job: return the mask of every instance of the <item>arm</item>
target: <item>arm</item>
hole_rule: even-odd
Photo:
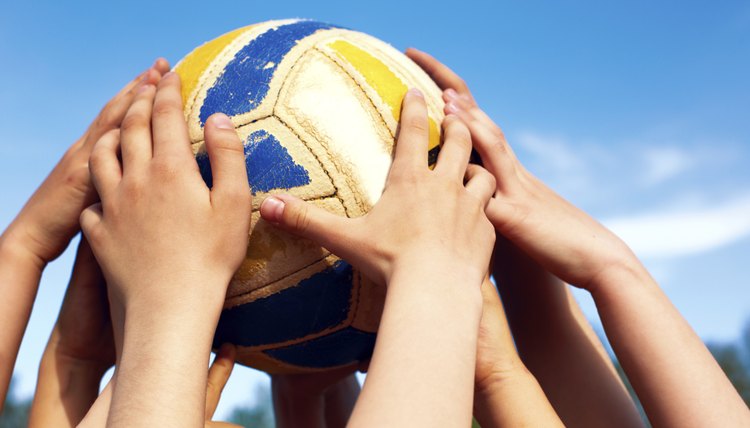
[[[0,326],[0,407],[5,401],[5,397],[22,337],[29,319],[42,271],[47,263],[58,257],[78,230],[78,218],[82,210],[95,199],[88,172],[89,155],[96,140],[107,131],[118,127],[133,97],[133,90],[140,80],[155,81],[170,67],[165,60],[160,59],[150,68],[127,85],[107,104],[82,137],[69,148],[50,174],[30,198],[21,211],[0,237],[0,294],[3,298],[0,302],[0,311],[3,315],[3,322]]]
[[[497,189],[487,208],[487,214],[499,233],[546,270],[567,283],[587,290],[592,294],[608,336],[652,423],[658,426],[737,426],[750,424],[750,412],[699,338],[668,299],[625,243],[595,220],[563,199],[528,172],[518,161],[501,131],[467,94],[445,90],[446,110],[458,114],[471,130],[473,143],[484,164],[497,180]]]
[[[121,132],[108,132],[97,142],[90,159],[92,178],[102,202],[85,209],[81,216],[81,227],[101,266],[107,281],[118,362],[108,421],[110,426],[203,426],[207,373],[194,368],[205,366],[229,281],[244,258],[250,223],[251,199],[242,144],[227,116],[220,114],[209,117],[204,128],[206,145],[213,172],[213,188],[209,189],[201,177],[194,159],[183,114],[179,76],[168,72],[159,82],[158,87],[145,83],[138,88],[133,102],[125,116]],[[122,165],[117,157],[121,151]]]
[[[535,377],[529,372],[516,351],[506,317],[497,290],[488,277],[482,283],[483,311],[479,330],[475,379],[475,391],[474,414],[480,425],[485,427],[524,426],[546,427],[563,425],[541,388]]]
[[[83,239],[79,247],[69,286],[57,321],[51,335],[41,361],[36,391],[30,413],[29,427],[63,426],[76,426],[83,418],[99,394],[99,385],[104,372],[114,364],[115,353],[104,280],[88,243]]]
[[[563,282],[546,271],[524,253],[511,244],[505,242],[496,246],[495,260],[493,269],[519,352],[524,362],[539,381],[563,420],[572,426],[601,426],[605,421],[608,426],[642,426],[640,416],[617,374],[606,351]]]
[[[641,426],[640,417],[601,343],[562,282],[543,268],[512,243],[498,236],[495,252],[493,270],[518,350],[525,364],[538,380],[555,408],[565,423],[574,426]],[[406,53],[431,76],[446,93],[447,109],[463,106],[467,111],[474,107],[478,119],[489,120],[478,108],[466,84],[452,71],[429,55],[411,48]],[[493,127],[494,135],[504,139],[499,128]],[[572,388],[577,394],[569,394]]]
[[[281,428],[302,426],[311,427],[344,427],[350,416],[356,400],[359,394],[360,387],[353,373],[354,367],[346,367],[320,373],[285,375],[274,375],[271,379],[273,401],[276,424]]]
[[[427,142],[426,107],[421,93],[413,90],[408,92],[402,104],[401,126],[386,187],[378,202],[366,216],[352,219],[341,218],[287,195],[267,198],[260,207],[263,218],[285,229],[317,242],[351,263],[376,282],[387,287],[386,300],[368,376],[351,418],[350,426],[460,426],[470,423],[472,403],[477,330],[481,313],[480,286],[488,265],[495,235],[482,210],[495,185],[490,174],[477,174],[463,184],[470,153],[470,138],[467,130],[455,116],[448,115],[443,124],[444,144],[434,171],[429,169],[426,162]]]

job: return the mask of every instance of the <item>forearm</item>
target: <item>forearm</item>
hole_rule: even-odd
[[[74,427],[82,420],[98,396],[99,390],[99,385],[105,369],[101,364],[95,364],[85,361],[79,361],[57,354],[51,341],[44,353],[40,366],[36,390],[29,417],[29,427],[67,426]]]
[[[181,305],[175,297],[176,304],[156,314],[152,310],[126,309],[123,346],[107,425],[132,427],[169,426],[203,426],[204,418],[207,366],[212,338],[221,306],[211,302],[197,300],[193,303]],[[208,281],[200,287],[210,287],[216,285]]]
[[[518,249],[506,245],[497,249],[494,273],[519,354],[528,368],[543,388],[548,398],[563,421],[572,426],[614,426],[629,427],[642,425],[639,414],[614,368],[608,355],[563,282],[547,272]],[[569,394],[572,388],[577,394]]]
[[[413,271],[394,277],[389,287],[376,345],[365,384],[350,421],[350,426],[461,426],[470,423],[472,403],[477,331],[481,313],[480,276],[475,285],[454,271],[450,274]]]
[[[642,403],[653,426],[689,427],[728,426],[742,426],[750,424],[750,412],[701,340],[642,266],[635,260],[627,266],[611,269],[607,275],[601,275],[592,293],[610,341],[618,357]]]
[[[328,389],[325,394],[325,419],[327,428],[344,428],[347,424],[360,393],[361,387],[354,374],[352,374]]]
[[[11,226],[0,238],[0,293],[3,297],[0,301],[0,312],[3,320],[0,324],[0,409],[2,409],[9,385],[18,351],[26,328],[37,292],[39,283],[44,266],[44,262],[23,246],[18,238],[18,231],[14,232]]]
[[[301,391],[286,379],[276,377],[272,377],[272,393],[276,426],[282,428],[304,426],[311,428],[326,428],[324,411],[325,399],[323,394],[318,392],[310,393],[307,391]]]
[[[474,407],[474,415],[481,426],[486,427],[515,427],[519,426],[540,427],[559,427],[564,426],[560,419],[548,400],[534,376],[521,363],[518,369],[506,374],[502,377],[488,382],[480,389],[476,391]]]

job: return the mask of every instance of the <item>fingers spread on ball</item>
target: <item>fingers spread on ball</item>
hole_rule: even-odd
[[[204,128],[206,149],[209,157],[213,179],[212,200],[219,198],[225,198],[235,203],[240,198],[244,204],[251,196],[251,191],[248,182],[248,177],[243,144],[236,132],[230,118],[222,113],[217,113],[209,117]]]
[[[180,79],[176,73],[167,73],[159,82],[154,100],[153,113],[153,153],[155,158],[165,157],[186,158],[192,156],[192,152],[190,148],[190,141],[183,111]]]
[[[461,180],[465,175],[472,149],[471,136],[468,129],[456,115],[447,115],[443,122],[443,145],[440,151],[435,171],[446,175],[457,180]]]
[[[260,206],[260,213],[263,219],[291,233],[313,241],[342,257],[340,250],[344,247],[344,234],[353,232],[350,219],[333,214],[321,208],[290,195],[283,194],[267,197]]]
[[[91,175],[92,181],[97,192],[102,199],[107,199],[118,184],[122,177],[122,171],[118,157],[118,153],[120,145],[120,129],[115,129],[108,132],[102,136],[93,148],[89,161],[89,168]]]
[[[152,108],[156,89],[152,84],[146,84],[139,87],[134,100],[127,112],[122,122],[121,133],[121,145],[123,168],[123,174],[141,171],[152,156],[151,125]]]
[[[418,89],[414,88],[408,91],[403,99],[397,140],[394,152],[394,158],[391,173],[427,167],[427,160],[429,133],[429,124],[424,96]]]

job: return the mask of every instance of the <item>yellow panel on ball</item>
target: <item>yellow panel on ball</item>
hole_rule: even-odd
[[[265,195],[288,192],[337,214],[352,217],[364,215],[379,199],[389,170],[403,95],[411,87],[417,87],[426,95],[430,124],[430,151],[425,157],[434,164],[439,147],[443,105],[439,88],[413,62],[387,44],[365,34],[319,22],[306,20],[267,21],[230,32],[190,52],[174,69],[182,76],[185,112],[199,169],[208,186],[212,185],[211,166],[203,145],[203,125],[210,114],[221,112],[230,116],[244,142],[249,185],[255,197],[253,204],[253,226],[249,236],[247,258],[231,281],[213,345],[231,342],[238,346],[238,362],[272,373],[303,373],[359,364],[371,356],[386,291],[365,278],[349,264],[311,242],[288,235],[261,220],[257,209]]]

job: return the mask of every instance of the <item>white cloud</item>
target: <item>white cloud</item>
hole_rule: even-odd
[[[661,183],[670,179],[686,171],[696,164],[696,159],[685,150],[675,147],[651,147],[644,150],[642,155],[646,164],[646,169],[643,175],[644,184],[653,185]]]
[[[725,246],[750,236],[750,194],[745,194],[716,206],[685,211],[667,210],[605,220],[604,224],[627,242],[640,258],[669,258],[705,252]]]

